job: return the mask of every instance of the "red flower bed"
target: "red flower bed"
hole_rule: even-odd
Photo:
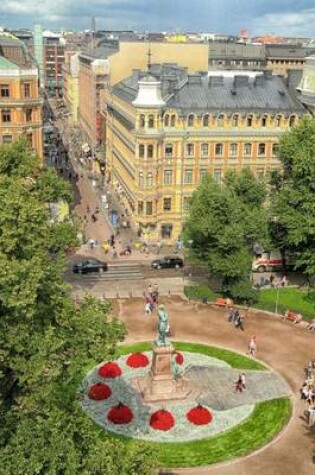
[[[114,424],[127,424],[131,422],[133,418],[133,414],[130,408],[127,406],[121,403],[120,402],[117,406],[113,406],[110,410],[107,416],[108,420]]]
[[[115,378],[121,375],[122,373],[121,369],[117,363],[113,362],[110,362],[106,363],[99,368],[98,373],[101,376],[105,378]]]
[[[134,368],[144,367],[148,365],[149,364],[149,360],[147,356],[141,353],[134,353],[130,355],[129,356],[126,361],[126,364],[131,367]]]
[[[175,360],[177,364],[182,365],[184,361],[184,357],[183,356],[180,352],[176,352],[176,355]]]
[[[199,425],[204,425],[209,424],[212,420],[213,417],[210,411],[206,408],[200,405],[198,405],[198,406],[191,409],[187,414],[187,418],[192,424]]]
[[[89,398],[96,401],[108,399],[111,395],[112,392],[109,386],[105,384],[101,383],[96,383],[98,384],[93,385],[89,388],[88,395]]]
[[[158,430],[167,431],[171,429],[175,424],[175,422],[174,418],[170,412],[165,410],[160,410],[155,412],[151,415],[150,422],[150,426],[155,429]]]

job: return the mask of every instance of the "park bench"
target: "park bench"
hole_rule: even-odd
[[[296,312],[288,310],[287,309],[283,315],[283,320],[287,320],[291,321],[296,324],[302,322],[303,318],[302,315]]]

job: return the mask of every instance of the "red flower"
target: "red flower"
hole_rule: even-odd
[[[120,402],[117,406],[113,406],[110,410],[107,416],[108,420],[114,424],[127,424],[131,422],[133,418],[133,414],[130,408]]]
[[[96,383],[98,384],[93,385],[89,388],[88,395],[89,398],[96,401],[108,399],[111,395],[112,392],[109,386],[105,384],[101,383]]]
[[[182,365],[184,361],[184,357],[183,356],[180,352],[176,351],[176,355],[175,360],[177,364]]]
[[[167,431],[171,429],[174,426],[175,422],[174,418],[171,413],[163,409],[155,412],[151,415],[150,422],[150,426],[155,429],[158,430]]]
[[[147,356],[141,353],[134,353],[130,355],[129,356],[126,361],[126,364],[131,367],[134,368],[144,367],[148,365],[149,364],[149,360]]]
[[[200,405],[198,405],[198,406],[191,409],[187,414],[187,418],[192,424],[199,425],[204,425],[209,424],[212,420],[213,417],[210,411],[206,408]]]
[[[105,378],[115,378],[121,375],[122,373],[121,369],[118,365],[117,363],[113,362],[108,362],[110,363],[106,363],[99,368],[98,373],[101,376]]]

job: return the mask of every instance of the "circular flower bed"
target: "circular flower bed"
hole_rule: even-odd
[[[201,405],[198,405],[190,410],[187,414],[187,418],[192,424],[197,425],[204,425],[209,424],[212,420],[212,415],[210,411],[206,408]]]
[[[117,363],[113,362],[109,362],[104,364],[99,368],[98,373],[101,376],[105,378],[115,378],[121,375],[122,373],[121,369]]]
[[[89,399],[99,401],[107,399],[111,396],[112,392],[109,386],[103,383],[98,383],[93,385],[89,388],[88,395]]]
[[[182,365],[184,361],[184,357],[183,356],[180,352],[176,352],[176,355],[175,360],[177,364]]]
[[[127,424],[131,422],[133,418],[133,414],[130,408],[120,402],[117,406],[113,406],[110,410],[107,416],[108,420],[114,424]]]
[[[149,363],[149,359],[145,354],[141,353],[133,353],[127,358],[126,363],[129,367],[135,368],[146,367]]]
[[[157,430],[166,431],[170,430],[175,424],[175,422],[174,418],[170,412],[166,410],[160,410],[153,413],[150,418],[150,426],[155,429]]]

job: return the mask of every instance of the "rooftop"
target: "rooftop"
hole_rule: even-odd
[[[19,67],[14,63],[10,61],[6,58],[2,56],[0,56],[0,70],[19,69]]]

